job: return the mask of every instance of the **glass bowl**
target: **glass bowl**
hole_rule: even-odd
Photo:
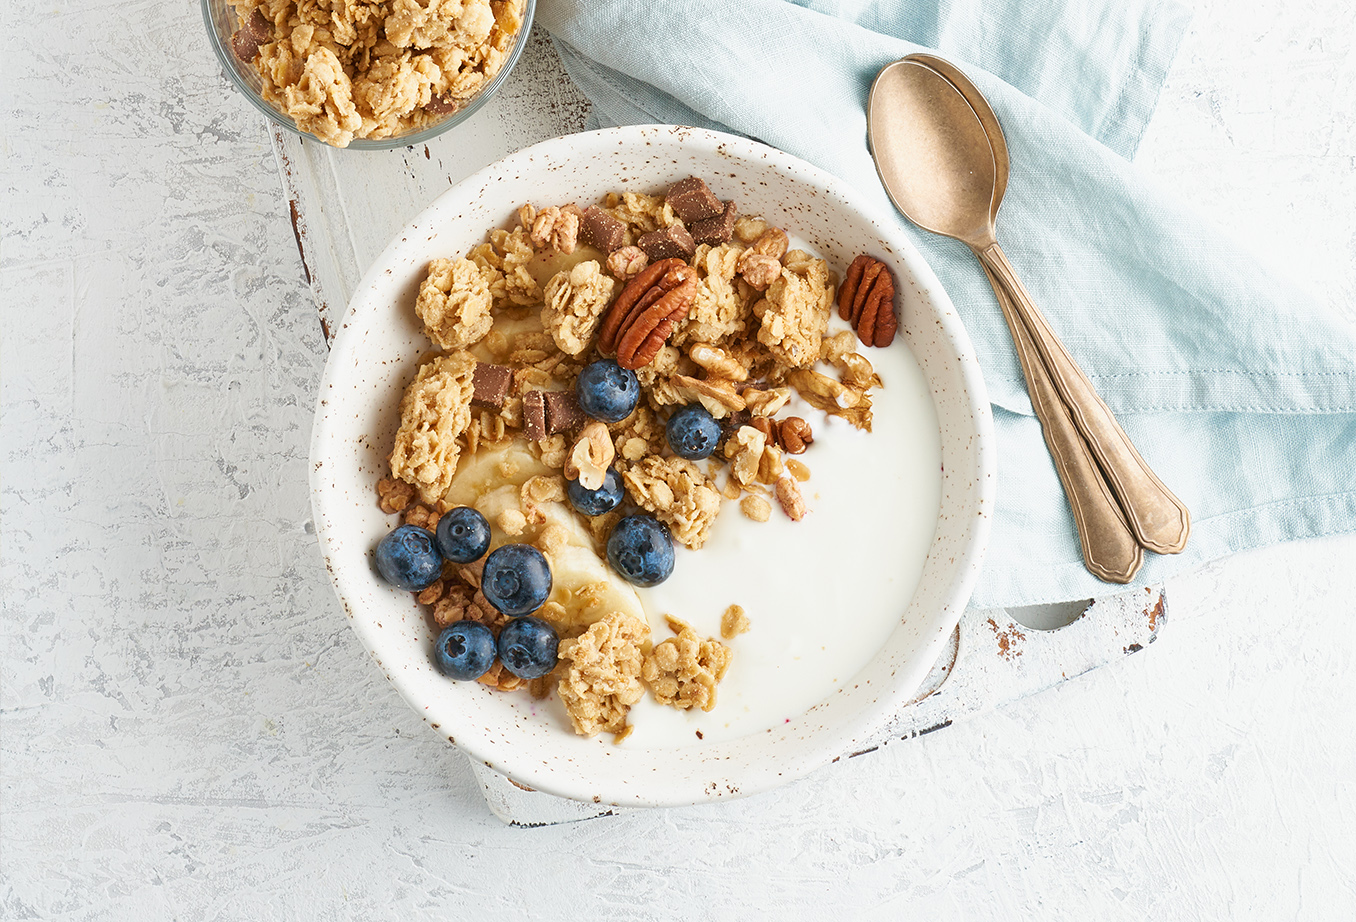
[[[240,61],[231,50],[231,37],[240,26],[235,10],[226,0],[201,0],[201,7],[210,42],[224,71],[233,85],[254,107],[279,126],[306,139],[326,143],[309,132],[301,130],[294,121],[264,98],[261,78],[252,64]],[[465,121],[496,93],[506,80],[517,62],[527,42],[533,21],[536,0],[524,0],[522,24],[513,45],[498,74],[461,108],[434,123],[406,133],[378,139],[354,138],[345,149],[368,150],[394,149],[425,142]]]

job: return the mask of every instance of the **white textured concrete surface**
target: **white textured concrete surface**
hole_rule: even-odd
[[[1172,616],[1149,650],[1002,710],[831,768],[772,794],[719,806],[643,813],[539,831],[505,828],[488,813],[466,764],[404,707],[345,627],[310,532],[305,464],[312,400],[325,352],[289,224],[266,127],[219,75],[190,4],[106,2],[7,9],[3,42],[4,151],[0,469],[0,919],[744,918],[847,919],[1353,919],[1356,907],[1356,537],[1291,545],[1239,556],[1168,584]],[[1356,314],[1356,15],[1346,0],[1202,2],[1139,158],[1143,167],[1341,310]]]

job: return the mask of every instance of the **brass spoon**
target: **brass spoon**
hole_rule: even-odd
[[[1143,553],[1091,452],[1059,398],[1053,382],[1038,355],[1032,337],[990,269],[984,267],[1012,335],[1031,399],[1072,511],[1086,567],[1102,581],[1128,583],[1143,563]],[[1006,189],[1010,163],[1005,140],[995,115],[986,104],[975,104],[984,98],[963,73],[942,58],[920,53],[907,56],[906,60],[917,62],[938,73],[960,92],[977,116],[988,139],[995,164],[995,185],[989,209],[991,220],[995,219]]]
[[[1025,292],[994,237],[994,222],[1007,182],[1007,151],[991,109],[967,79],[971,99],[942,73],[922,61],[905,59],[887,66],[876,78],[868,105],[868,122],[872,151],[884,186],[897,207],[919,227],[963,241],[976,253],[1000,296],[1044,430],[1078,521],[1085,555],[1093,572],[1116,581],[1129,581],[1140,562],[1127,552],[1118,517],[1107,513],[1105,494],[1109,485],[1139,545],[1165,554],[1182,551],[1189,533],[1189,513],[1148,468]],[[1081,449],[1069,440],[1061,405],[1071,416],[1086,447]],[[1090,450],[1106,480],[1089,475],[1084,458]],[[1053,400],[1035,366],[1043,367],[1058,398]],[[993,127],[992,137],[985,129],[985,120]],[[943,69],[959,74],[943,61]]]

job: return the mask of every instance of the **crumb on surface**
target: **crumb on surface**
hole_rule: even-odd
[[[748,631],[751,624],[742,606],[735,604],[731,604],[722,615],[720,631],[723,639],[729,640]]]
[[[747,518],[760,523],[769,521],[771,514],[771,504],[765,497],[754,494],[746,494],[740,500],[740,510]]]

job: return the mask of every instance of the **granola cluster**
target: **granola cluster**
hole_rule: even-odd
[[[628,507],[647,511],[668,526],[675,540],[692,549],[702,548],[727,498],[750,520],[766,523],[777,509],[796,522],[808,511],[799,485],[810,473],[798,457],[815,441],[810,423],[798,416],[777,417],[794,397],[869,432],[872,390],[882,384],[851,331],[828,334],[837,278],[824,261],[790,246],[786,232],[719,200],[695,177],[675,184],[666,195],[618,192],[593,205],[521,206],[512,229],[496,229],[464,256],[432,260],[414,306],[431,341],[444,352],[425,361],[405,394],[389,477],[377,485],[381,508],[429,530],[454,502],[476,502],[501,534],[539,547],[557,569],[577,547],[559,515],[574,516],[565,502],[567,480],[596,491],[612,469],[620,475]],[[657,701],[677,708],[710,710],[731,659],[730,647],[667,615],[675,636],[653,646],[646,621],[618,604],[604,578],[553,596],[539,612],[562,636],[555,673],[527,684],[496,668],[481,681],[505,691],[525,684],[541,695],[554,685],[578,733],[627,732],[627,711],[648,689]],[[575,380],[588,363],[612,354],[637,373],[642,397],[631,415],[611,425],[585,416],[575,396]],[[473,619],[497,633],[506,621],[480,593],[477,565],[448,566],[440,581],[418,595],[437,626]],[[717,452],[701,464],[676,455],[668,443],[664,425],[674,410],[696,403],[706,408],[722,429]],[[621,511],[574,519],[599,559]],[[726,641],[749,628],[743,609],[731,605],[721,623]],[[519,455],[486,453],[521,445]],[[469,472],[492,457],[492,470]]]
[[[560,677],[558,691],[577,733],[590,736],[602,731],[623,733],[629,709],[644,696],[641,679],[644,657],[642,649],[649,641],[649,627],[636,618],[612,612],[597,621],[580,637],[562,642],[558,651]]]
[[[437,347],[448,350],[463,349],[480,341],[492,328],[490,284],[494,279],[493,268],[478,265],[465,258],[456,260],[436,259],[430,263],[427,275],[421,284],[416,302],[416,313],[425,325],[426,333]]]
[[[477,360],[468,352],[460,351],[438,356],[422,365],[415,380],[407,389],[400,405],[401,423],[390,458],[392,476],[413,485],[425,502],[437,502],[450,486],[462,448],[461,438],[469,425],[474,373]]]
[[[642,664],[641,675],[659,703],[685,710],[696,708],[709,712],[715,706],[717,686],[727,671],[731,657],[729,648],[713,638],[703,640],[690,625],[670,616],[667,623],[677,636],[655,645]]]
[[[235,56],[258,70],[264,99],[295,121],[297,127],[336,147],[345,147],[355,138],[378,139],[421,130],[464,107],[502,68],[523,25],[524,0],[243,0],[229,0],[241,25],[230,41]]]

